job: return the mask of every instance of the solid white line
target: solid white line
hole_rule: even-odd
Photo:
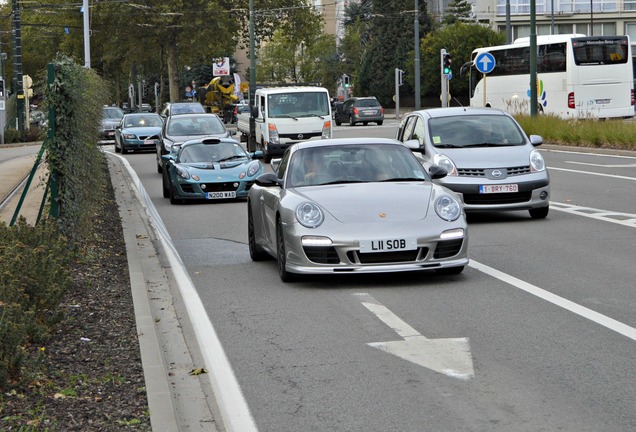
[[[569,169],[552,167],[548,167],[548,171],[559,171],[575,173],[579,174],[599,176],[627,180],[636,181],[636,177],[632,177],[616,175],[599,173]]]
[[[542,299],[562,308],[588,319],[600,325],[636,341],[636,329],[592,310],[533,285],[507,274],[471,259],[469,263],[469,266],[502,281]]]
[[[193,327],[197,341],[204,360],[205,367],[208,371],[214,394],[221,413],[223,426],[227,432],[257,432],[257,428],[229,361],[223,349],[222,345],[197,292],[174,245],[171,240],[158,213],[135,171],[124,157],[114,154],[121,160],[131,176],[140,201],[145,207],[165,251]]]
[[[586,155],[600,157],[616,158],[631,159],[636,159],[636,156],[619,155],[615,154],[599,153],[581,151],[567,150],[559,150],[555,149],[539,148],[540,151],[545,152],[562,153],[567,154]]]
[[[566,163],[578,165],[579,165],[608,168],[627,168],[636,167],[636,164],[605,164],[591,163],[572,161],[563,161]]]

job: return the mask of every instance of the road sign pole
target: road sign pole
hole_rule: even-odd
[[[487,99],[486,92],[487,94],[487,89],[486,85],[487,83],[487,79],[486,81],[487,74],[484,73],[482,74],[483,78],[484,87],[483,96],[483,106],[486,107]]]

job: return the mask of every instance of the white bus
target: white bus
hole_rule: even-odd
[[[553,114],[563,118],[628,118],[634,116],[634,76],[630,41],[628,36],[586,36],[579,34],[537,36],[537,106],[540,113]],[[530,112],[529,37],[516,39],[513,44],[478,48],[473,51],[470,72],[470,105],[480,107],[497,107],[513,114]],[[485,52],[492,54],[495,59],[495,67],[489,74],[482,74],[475,66],[476,56]]]

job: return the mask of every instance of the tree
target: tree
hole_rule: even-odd
[[[447,25],[453,24],[458,21],[464,22],[468,22],[472,20],[472,5],[466,0],[453,0],[448,6],[442,22]]]
[[[449,90],[452,96],[468,97],[468,81],[466,77],[460,77],[460,68],[465,63],[471,61],[471,52],[478,47],[503,44],[505,36],[479,24],[466,24],[458,22],[428,34],[421,42],[420,50],[422,60],[421,71],[422,95],[435,97],[439,96],[441,87],[440,60],[440,50],[444,47],[452,56],[452,64],[453,78],[449,82]],[[409,60],[409,67],[414,63]]]
[[[371,40],[360,69],[358,77],[354,77],[354,90],[357,95],[375,95],[383,105],[388,106],[393,104],[392,98],[394,91],[394,68],[405,69],[406,62],[412,56],[414,31],[414,18],[411,4],[396,0],[373,1],[371,24]],[[419,13],[418,22],[420,35],[426,34],[431,28],[431,22],[423,3]],[[407,93],[412,92],[412,87],[408,85],[400,90]]]

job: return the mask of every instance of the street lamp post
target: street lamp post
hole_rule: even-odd
[[[420,109],[421,105],[420,84],[420,53],[419,30],[419,1],[415,0],[415,7],[414,30],[414,42],[415,46],[414,63],[414,71],[415,87],[414,91],[415,95],[415,108],[416,110]]]

